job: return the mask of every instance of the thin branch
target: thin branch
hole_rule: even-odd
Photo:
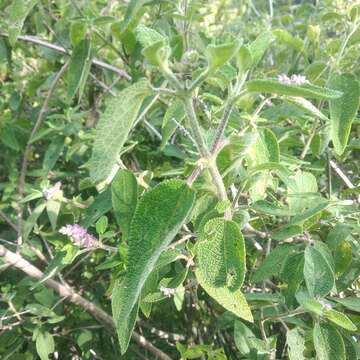
[[[44,284],[58,292],[59,295],[71,303],[79,306],[89,313],[91,315],[98,321],[106,326],[111,332],[115,333],[115,325],[111,316],[93,303],[87,300],[74,291],[69,285],[63,285],[52,279],[47,279]],[[31,277],[38,279],[43,279],[44,273],[25,259],[19,254],[10,251],[0,244],[0,256],[5,263],[22,271]],[[152,344],[144,337],[133,331],[132,338],[136,343],[149,351],[160,359],[163,360],[171,360],[170,357]]]
[[[33,36],[27,35],[19,35],[17,39],[23,41],[28,42],[45,47],[61,53],[66,55],[70,55],[72,53],[63,47],[58,45],[52,44],[42,39]],[[92,59],[92,64],[115,73],[121,77],[125,78],[130,81],[132,80],[131,76],[124,70],[104,62],[95,58]],[[0,33],[0,36],[4,37],[8,37],[8,34],[4,33]]]
[[[51,84],[44,102],[30,135],[24,152],[19,180],[19,197],[21,201],[24,195],[25,180],[28,166],[28,158],[30,154],[32,145],[31,146],[31,142],[34,136],[41,125],[43,121],[45,115],[48,109],[48,105],[51,98],[55,90],[57,84],[60,79],[66,70],[68,65],[67,61],[62,67],[55,77]],[[19,223],[18,230],[18,250],[22,243],[23,239],[23,206],[19,205],[18,219]]]

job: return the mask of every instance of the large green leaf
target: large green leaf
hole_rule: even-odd
[[[36,338],[36,349],[39,356],[41,360],[49,360],[49,355],[54,352],[55,348],[55,345],[53,337],[49,332],[40,330]]]
[[[331,299],[339,303],[345,307],[353,311],[360,313],[360,298],[356,297],[350,297],[346,298],[333,298]]]
[[[245,256],[245,245],[243,237],[238,226],[234,221],[226,220],[222,218],[215,218],[208,221],[205,225],[199,237],[196,250],[198,266],[204,276],[204,281],[209,285],[215,287],[227,287],[233,291],[237,289],[242,285],[244,278],[246,269]]]
[[[234,337],[235,345],[242,355],[248,355],[254,351],[258,354],[267,354],[269,353],[266,342],[256,337],[254,333],[244,324],[240,321],[236,319],[234,326]],[[266,356],[259,358],[268,358]]]
[[[329,102],[330,108],[331,136],[335,151],[339,156],[343,153],[347,144],[353,120],[355,117],[359,107],[360,95],[360,88],[359,83],[353,74],[334,74],[330,79],[328,84],[332,88],[342,92],[344,94],[339,98],[333,99]]]
[[[213,287],[209,285],[205,281],[204,276],[198,268],[196,272],[196,277],[198,281],[201,286],[206,292],[211,297],[215,300],[227,310],[233,313],[239,317],[243,319],[248,321],[253,322],[251,310],[243,294],[240,290],[232,291],[227,287]]]
[[[311,246],[307,246],[305,250],[304,276],[307,288],[311,296],[326,296],[332,289],[334,285],[335,279],[333,271],[327,261],[322,254],[318,250]]]
[[[9,36],[9,41],[12,46],[14,46],[16,42],[17,38],[20,34],[25,20],[28,15],[32,9],[37,3],[40,0],[14,0],[11,2],[10,13],[10,25],[8,30]]]
[[[121,289],[113,297],[113,302],[117,304],[114,313],[114,318],[119,336],[120,343],[122,354],[126,351],[128,343],[130,319],[132,315],[143,286],[150,273],[155,267],[157,261],[161,253],[170,243],[186,220],[192,208],[195,198],[195,193],[183,181],[177,180],[171,180],[161,183],[144,195],[138,202],[134,216],[131,222],[130,232],[128,241],[129,247],[127,266],[127,275],[121,285]]]
[[[320,360],[345,360],[345,348],[343,340],[339,332],[329,324],[321,323],[316,323],[313,332],[313,339],[317,357]]]
[[[88,39],[83,39],[76,45],[71,55],[68,71],[68,85],[67,94],[69,103],[78,91],[79,96],[78,97],[80,102],[83,93],[86,81],[90,70],[91,64],[91,41]]]
[[[138,192],[138,187],[136,178],[133,173],[127,170],[120,170],[114,179],[111,185],[112,199],[112,203],[115,217],[118,224],[122,232],[124,239],[127,239],[129,234],[130,228],[130,224],[134,214],[137,202]]]
[[[116,97],[112,97],[108,102],[105,112],[101,116],[97,127],[95,141],[92,156],[90,160],[90,175],[93,181],[97,181],[105,179],[110,173],[117,160],[118,155],[126,140],[142,103],[145,97],[150,94],[149,86],[147,81],[139,81],[120,92]]]
[[[246,89],[250,92],[268,93],[273,94],[292,96],[309,98],[320,99],[334,99],[338,98],[342,96],[342,92],[323,87],[321,87],[308,83],[299,85],[291,84],[285,84],[273,79],[255,79],[253,80],[249,80],[246,84]]]

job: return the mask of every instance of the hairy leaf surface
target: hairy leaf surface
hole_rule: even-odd
[[[90,175],[93,181],[99,181],[104,179],[109,175],[114,164],[116,163],[118,155],[124,144],[133,125],[135,119],[142,103],[145,97],[150,94],[149,87],[147,81],[139,81],[120,92],[116,97],[112,97],[108,102],[105,112],[101,116],[96,131],[96,136],[92,156],[90,160]]]
[[[316,323],[313,332],[313,340],[318,360],[345,360],[345,348],[343,340],[339,332],[329,324],[321,323]]]
[[[129,334],[129,323],[143,286],[150,273],[155,267],[157,261],[161,253],[170,243],[186,220],[192,208],[195,198],[195,193],[183,181],[177,180],[171,180],[161,183],[147,193],[140,199],[136,208],[134,216],[131,222],[129,238],[128,240],[129,248],[127,267],[127,274],[121,286],[122,288],[113,299],[119,308],[115,308],[114,317],[119,336],[122,353],[126,352],[128,342],[125,341]],[[121,296],[121,301],[117,298]]]
[[[197,258],[199,267],[204,277],[204,281],[209,285],[215,287],[227,287],[231,290],[236,290],[242,285],[245,274],[245,245],[243,237],[238,226],[235,222],[219,218],[215,218],[210,220],[205,224],[197,244]]]

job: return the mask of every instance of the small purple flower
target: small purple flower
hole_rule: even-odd
[[[68,225],[62,227],[59,231],[62,234],[67,235],[71,239],[73,243],[81,247],[89,248],[90,247],[99,247],[100,245],[99,241],[92,235],[88,233],[86,229],[81,226],[77,224],[66,224]]]
[[[285,74],[282,74],[278,75],[278,80],[280,83],[287,84],[291,84],[291,79]]]

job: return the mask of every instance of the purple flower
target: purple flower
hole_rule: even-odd
[[[81,226],[77,224],[66,224],[68,225],[62,227],[59,231],[62,234],[67,235],[71,239],[73,243],[81,247],[87,247],[85,248],[94,247],[99,247],[100,245],[99,241],[92,235],[88,233],[86,229]]]

